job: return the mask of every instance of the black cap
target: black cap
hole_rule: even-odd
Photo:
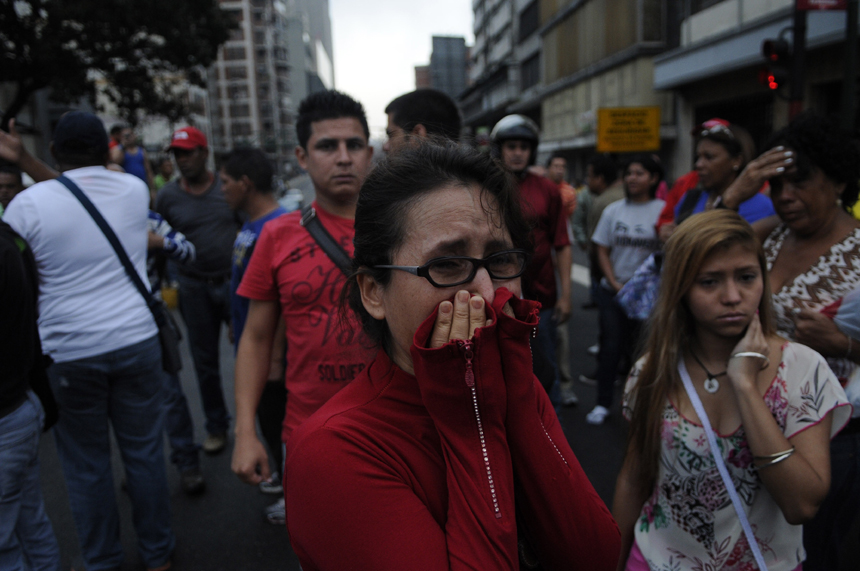
[[[102,122],[95,114],[79,111],[71,111],[64,114],[58,122],[53,135],[53,143],[55,151],[59,153],[82,155],[96,155],[108,153],[108,135]]]

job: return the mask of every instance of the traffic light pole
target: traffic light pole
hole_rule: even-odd
[[[844,56],[845,70],[844,74],[842,100],[843,125],[853,132],[855,130],[857,86],[857,72],[856,68],[857,60],[858,14],[858,0],[848,0],[847,5],[846,42]]]
[[[799,10],[795,5],[794,15],[792,67],[790,85],[789,122],[802,112],[803,107],[804,89],[804,71],[806,46],[807,12],[804,10]]]

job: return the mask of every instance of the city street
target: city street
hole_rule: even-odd
[[[230,469],[231,440],[229,448],[217,456],[202,456],[202,466],[207,486],[206,493],[196,497],[186,497],[179,487],[178,474],[165,456],[171,493],[172,513],[177,544],[173,562],[175,570],[299,570],[298,561],[291,549],[284,528],[268,524],[263,517],[263,509],[277,498],[240,482]],[[565,408],[560,417],[572,447],[595,488],[607,503],[611,502],[616,475],[622,459],[625,425],[616,408],[603,427],[585,424],[584,416],[594,405],[596,389],[575,382],[575,389],[580,399],[580,406]],[[64,570],[82,567],[77,541],[64,483],[52,436],[48,434],[43,439],[41,447],[41,466],[43,487],[47,509],[60,543]],[[585,350],[596,341],[597,311],[580,309],[588,290],[575,281],[573,291],[573,315],[570,322],[572,370],[575,379],[581,373],[593,373],[597,363]],[[120,457],[114,453],[113,471],[122,521],[122,537],[126,555],[123,571],[141,570],[143,565],[137,553],[129,500],[119,489],[122,471]],[[205,435],[198,391],[187,347],[183,345],[185,365],[181,377],[195,422],[195,436],[199,442]],[[225,332],[223,336],[221,362],[228,402],[232,409],[234,357]],[[575,277],[580,280],[588,276],[583,267],[575,268]],[[578,252],[575,259],[582,264],[585,258]]]

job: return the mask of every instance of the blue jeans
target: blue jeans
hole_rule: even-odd
[[[557,326],[553,319],[554,312],[554,308],[540,310],[539,315],[540,319],[535,341],[541,348],[552,370],[552,380],[548,394],[553,405],[558,408],[560,405],[560,388],[558,378],[558,363],[556,355],[557,337]]]
[[[224,399],[219,370],[219,345],[222,322],[229,324],[230,299],[228,282],[215,284],[180,274],[179,305],[181,314],[186,325],[191,353],[193,359],[206,421],[206,429],[209,434],[224,434],[228,430],[230,418]]]
[[[177,468],[181,472],[199,468],[199,454],[200,446],[194,443],[193,424],[185,395],[182,389],[178,375],[164,372],[163,376],[165,388],[165,428],[171,448],[170,460]]]
[[[58,544],[50,522],[46,514],[39,479],[39,444],[44,418],[42,406],[32,391],[28,391],[27,400],[14,411],[0,419],[0,569],[7,571],[27,570],[60,570],[60,557]]]
[[[113,430],[124,463],[139,551],[146,567],[157,567],[167,562],[175,544],[171,521],[162,436],[164,400],[160,345],[156,336],[142,342],[96,356],[51,365],[48,370],[49,379],[61,412],[54,434],[60,461],[65,475],[70,505],[87,571],[118,568],[123,558],[114,483],[111,468],[110,425]]]
[[[626,362],[628,366],[632,365],[631,361],[641,327],[641,322],[629,319],[622,309],[615,302],[615,293],[608,290],[602,286],[598,286],[597,299],[599,309],[600,345],[597,374],[598,391],[597,404],[608,409],[612,406],[614,391],[614,386],[620,364]]]

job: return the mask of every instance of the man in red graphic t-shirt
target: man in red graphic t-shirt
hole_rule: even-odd
[[[256,435],[255,414],[268,375],[271,350],[279,316],[284,318],[287,347],[285,380],[288,396],[282,438],[285,444],[293,430],[357,375],[373,357],[358,337],[361,326],[345,327],[340,322],[339,299],[346,277],[300,223],[302,212],[296,211],[271,221],[264,226],[237,293],[250,299],[247,321],[237,352],[235,379],[236,412],[235,443],[231,469],[245,482],[255,485],[270,476],[266,451]],[[364,111],[360,103],[336,90],[311,94],[300,105],[296,126],[299,144],[296,148],[297,161],[308,172],[317,194],[313,206],[321,224],[348,254],[352,256],[355,208],[359,190],[371,163],[373,149],[368,144],[369,132]],[[283,523],[283,497],[279,514],[267,509],[267,517],[271,523]]]
[[[571,281],[572,255],[566,217],[558,187],[548,179],[531,173],[528,168],[535,163],[539,134],[538,126],[527,117],[520,115],[507,115],[494,126],[491,137],[505,166],[514,173],[518,180],[523,211],[533,224],[532,237],[534,252],[522,280],[524,298],[540,302],[542,306],[536,344],[544,359],[536,358],[535,374],[541,381],[554,404],[575,405],[579,401],[570,387],[565,387],[564,395],[560,394],[556,356],[556,327],[569,319],[571,311]],[[556,288],[556,274],[560,287]],[[542,362],[547,367],[539,367]]]

